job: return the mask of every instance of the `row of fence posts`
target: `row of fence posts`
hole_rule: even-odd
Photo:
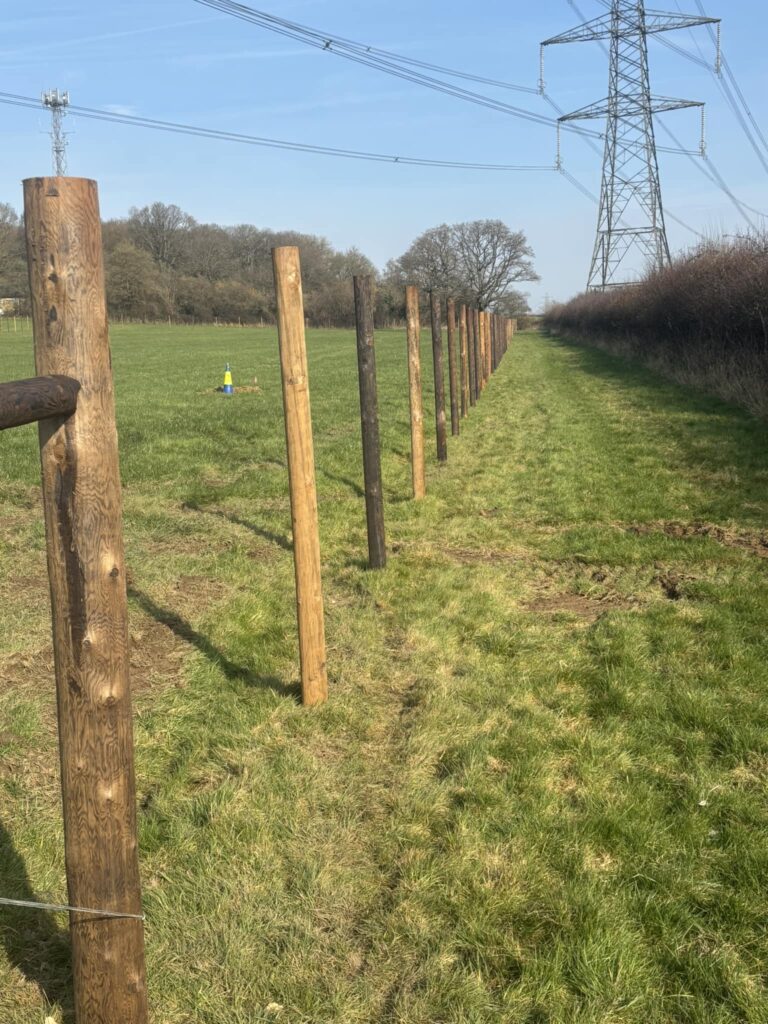
[[[19,330],[24,331],[29,329],[29,318],[10,314],[0,315],[0,332],[11,333],[17,333]]]
[[[324,702],[328,694],[318,517],[299,249],[292,246],[273,249],[273,258],[290,490],[300,658],[302,703],[310,706]],[[461,304],[457,329],[455,301],[448,298],[446,306],[450,415],[452,436],[460,435],[460,420],[468,416],[506,353],[516,325],[512,319]],[[380,569],[386,565],[386,550],[374,333],[374,279],[367,275],[353,278],[369,568]],[[421,364],[421,318],[418,287],[406,286],[406,328],[409,386],[413,496],[417,501],[426,495],[426,476]],[[437,461],[443,464],[448,458],[443,327],[439,294],[430,292],[430,316],[433,362]]]
[[[38,422],[48,566],[51,592],[67,884],[76,1024],[147,1024],[148,1014],[139,874],[122,507],[97,186],[93,181],[75,178],[37,178],[24,181],[24,204],[37,378],[0,384],[0,429]],[[291,246],[273,250],[280,360],[288,462],[303,704],[316,705],[326,700],[328,690],[315,471],[299,250]],[[451,433],[455,436],[507,351],[515,322],[465,305],[446,305]],[[371,277],[356,277],[354,283],[366,509],[370,567],[382,568],[386,561],[373,321],[374,287]],[[422,499],[426,490],[421,374],[419,290],[408,286],[406,296],[413,498]],[[439,296],[430,294],[438,461],[447,460],[442,321]]]

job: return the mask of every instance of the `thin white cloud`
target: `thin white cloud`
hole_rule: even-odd
[[[272,51],[256,49],[251,49],[235,51],[207,51],[199,53],[187,54],[171,58],[168,63],[177,66],[204,67],[216,63],[244,60],[271,60],[299,56],[303,57],[314,52],[308,47],[301,48],[276,50]]]
[[[113,40],[165,31],[178,28],[206,23],[210,24],[212,19],[208,17],[188,20],[162,25],[152,25],[140,28],[67,39],[58,39],[49,43],[32,45],[27,47],[15,47],[11,50],[0,51],[0,58],[17,58],[22,55],[27,54],[33,56],[37,53],[55,51],[64,51],[73,46],[80,46],[84,44]]]
[[[102,108],[114,114],[128,116],[135,116],[138,112],[136,107],[132,105],[122,104],[107,104]]]

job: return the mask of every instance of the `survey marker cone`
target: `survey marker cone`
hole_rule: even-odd
[[[227,363],[225,369],[224,379],[222,391],[225,395],[234,395],[234,390],[231,370],[229,362]]]

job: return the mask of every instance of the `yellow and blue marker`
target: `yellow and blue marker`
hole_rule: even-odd
[[[225,369],[224,379],[222,391],[225,395],[234,395],[234,388],[230,364],[227,362]]]

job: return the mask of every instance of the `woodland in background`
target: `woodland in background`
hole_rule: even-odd
[[[585,293],[546,312],[544,327],[572,341],[595,346],[639,361],[675,380],[739,404],[761,417],[768,414],[768,236],[747,236],[738,238],[707,241],[677,259],[666,269],[648,273],[638,284],[601,292]]]
[[[350,327],[355,325],[351,278],[356,274],[373,274],[377,281],[376,321],[382,326],[404,321],[404,283],[414,283],[450,294],[457,300],[513,317],[529,310],[525,296],[513,287],[517,281],[537,279],[531,264],[532,253],[522,232],[513,232],[500,221],[480,221],[434,228],[419,237],[402,257],[389,263],[382,274],[359,249],[337,250],[323,237],[291,231],[276,231],[245,224],[232,227],[200,223],[176,206],[157,203],[131,210],[127,218],[104,221],[103,232],[108,304],[111,318],[135,321],[171,320],[189,323],[272,323],[275,316],[271,248],[282,245],[300,246],[306,317],[316,327]],[[0,203],[0,298],[13,297],[20,300],[24,312],[28,289],[23,224],[12,206]]]

